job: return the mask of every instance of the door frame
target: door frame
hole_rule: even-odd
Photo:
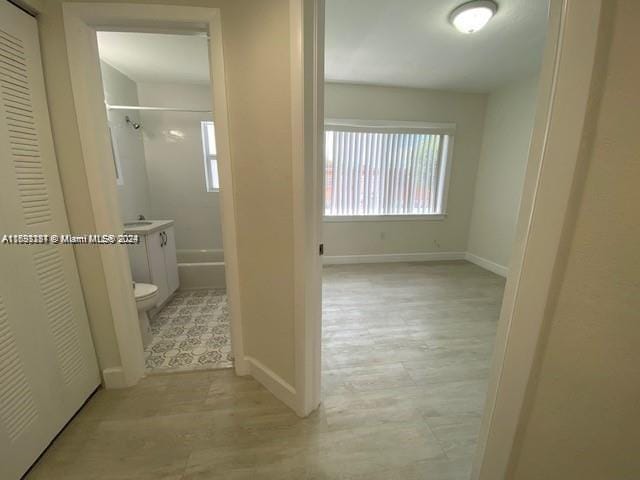
[[[535,121],[532,135],[515,240],[503,300],[493,357],[486,403],[471,475],[472,480],[492,480],[506,477],[530,381],[534,373],[548,305],[554,300],[552,288],[564,225],[572,219],[569,201],[577,171],[579,154],[585,127],[585,119],[589,105],[600,20],[602,0],[550,0],[548,33],[541,71]],[[315,269],[317,256],[316,246],[321,240],[321,228],[316,227],[318,215],[322,220],[322,196],[315,191],[322,188],[322,150],[314,142],[321,141],[324,119],[316,113],[322,111],[322,95],[315,95],[312,106],[302,101],[292,102],[293,118],[315,122],[310,126],[303,124],[311,133],[294,137],[294,151],[311,152],[303,158],[307,172],[320,172],[313,185],[297,195],[296,200],[303,199],[312,211],[305,218],[304,228],[308,234],[315,231],[315,242],[308,242],[304,255],[310,266],[308,285],[320,289],[321,269]],[[310,52],[304,47],[301,64],[306,66],[319,58],[325,58],[322,36],[312,33],[324,27],[323,0],[290,0],[303,5],[305,13],[303,26],[309,30],[301,38],[317,39]],[[315,363],[306,365],[312,382],[320,382],[321,370],[319,355],[321,347],[321,333],[315,325],[316,319],[308,316],[305,325],[312,328],[306,338],[296,338],[297,348],[318,357]],[[312,72],[307,67],[303,91],[321,91],[324,78],[322,68]],[[307,14],[314,17],[311,28],[307,23]],[[316,302],[322,293],[308,296]]]
[[[220,12],[219,8],[113,3],[74,3],[63,3],[63,12],[67,50],[76,115],[96,229],[101,232],[120,232],[123,227],[119,214],[115,174],[111,166],[108,126],[100,68],[96,30],[141,31],[206,32],[211,40],[209,58],[214,117],[216,122],[221,203],[221,218],[225,259],[227,293],[231,317],[232,348],[235,359],[235,370],[238,375],[245,375],[250,372],[244,355],[236,229],[236,210],[230,152],[228,112]],[[121,362],[122,371],[105,375],[106,387],[120,387],[134,385],[144,374],[144,359],[131,280],[131,273],[126,249],[99,246],[103,265]]]
[[[323,194],[324,120],[324,0],[290,0],[291,96],[293,198],[294,266],[294,319],[296,412],[301,416],[307,416],[319,406],[321,399],[321,350],[322,258],[319,250],[322,238]]]
[[[572,214],[570,200],[576,178],[579,174],[579,157],[585,132],[585,121],[590,105],[602,4],[602,0],[551,0],[548,35],[541,72],[536,112],[515,238],[498,327],[485,408],[472,470],[472,480],[488,480],[507,477],[514,453],[514,445],[523,414],[531,382],[535,380],[539,349],[543,342],[548,310],[554,299],[554,283],[559,263],[563,265],[561,243],[566,224],[571,224]]]

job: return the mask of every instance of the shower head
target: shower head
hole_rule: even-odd
[[[131,126],[131,128],[135,130],[139,130],[140,129],[142,125],[139,123],[133,122],[130,118],[129,116],[125,116],[125,120],[127,124],[127,125]]]

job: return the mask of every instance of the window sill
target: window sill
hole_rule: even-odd
[[[220,190],[218,189],[213,189],[209,190],[208,188],[207,193],[219,193]]]
[[[447,214],[427,214],[423,215],[380,215],[342,216],[323,216],[323,221],[329,223],[352,222],[376,222],[399,221],[441,221],[446,219]]]

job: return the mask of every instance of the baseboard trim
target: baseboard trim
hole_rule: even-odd
[[[489,260],[479,256],[467,252],[465,255],[466,260],[503,277],[506,277],[508,272],[508,268]]]
[[[249,373],[253,377],[270,391],[273,395],[284,403],[293,410],[297,412],[297,399],[296,390],[287,382],[259,361],[254,358],[249,356],[245,356],[245,360],[249,367]]]
[[[250,366],[246,358],[246,356],[244,359],[234,358],[234,368],[236,375],[241,376],[245,376],[250,375]]]
[[[115,367],[103,369],[102,374],[103,384],[106,389],[115,389],[124,388],[130,386],[126,381],[124,373],[122,367]]]
[[[374,263],[416,262],[456,260],[465,260],[465,252],[425,252],[423,253],[378,254],[362,255],[324,256],[323,260],[323,265],[355,264]]]

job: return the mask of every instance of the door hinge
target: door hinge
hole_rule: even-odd
[[[322,256],[324,255],[324,244],[322,243],[320,244],[319,245],[319,255]]]

